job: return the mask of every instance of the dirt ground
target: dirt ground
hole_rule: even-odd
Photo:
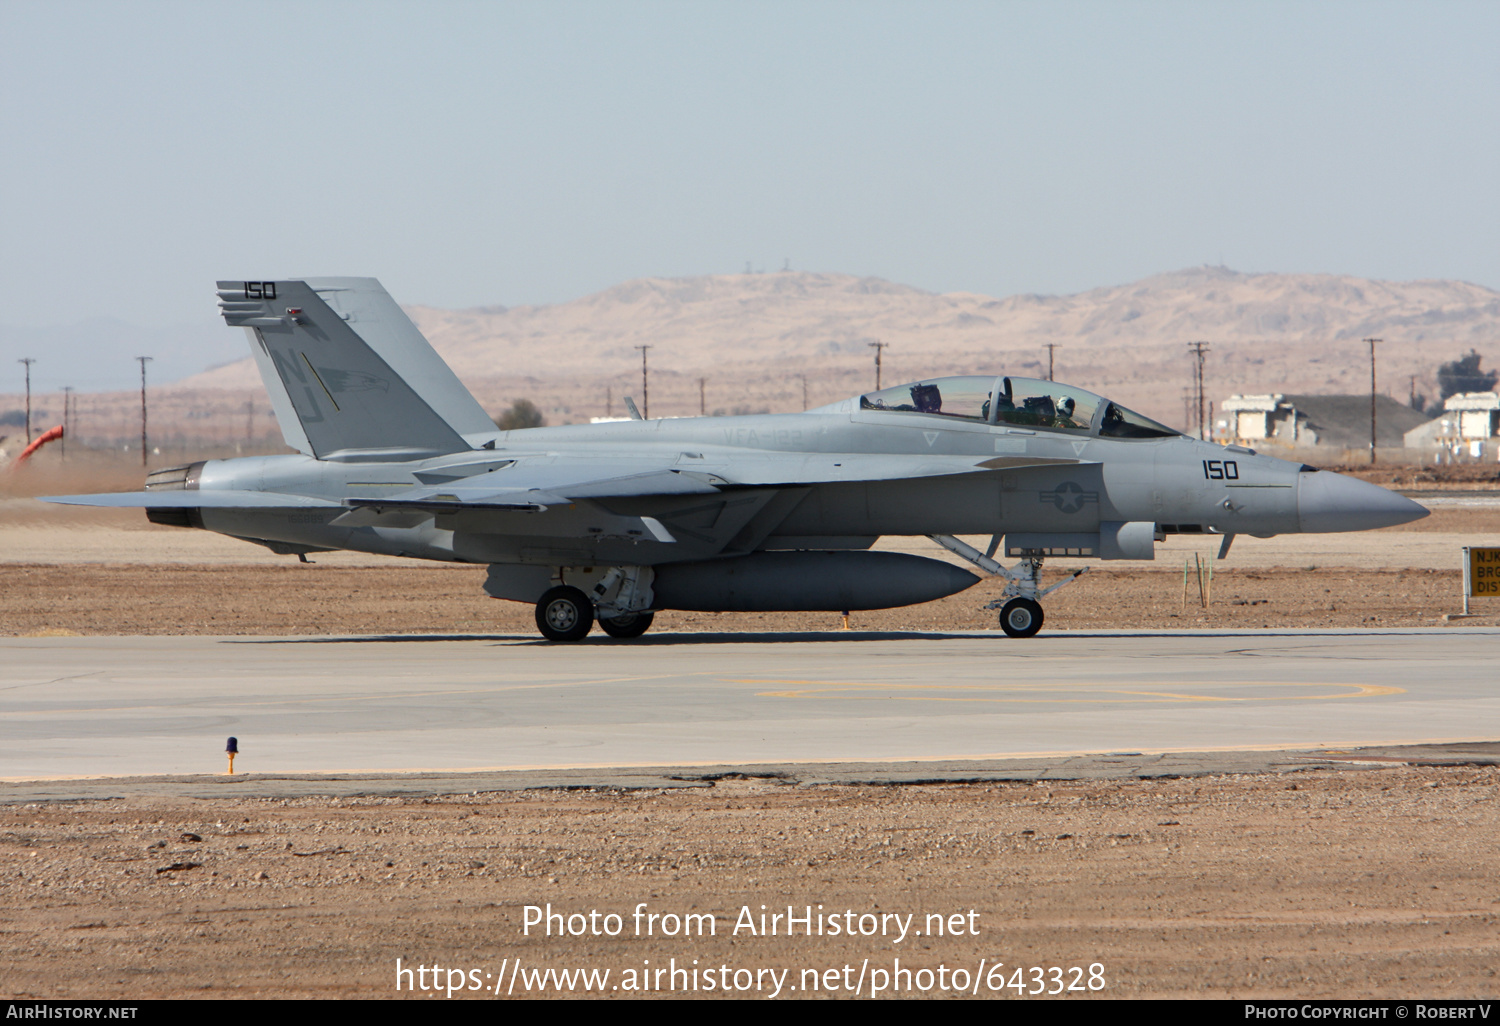
[[[371,634],[406,633],[535,633],[534,612],[530,605],[489,599],[481,592],[484,568],[441,565],[336,567],[283,563],[268,566],[0,565],[0,635],[133,634],[281,635],[336,633]],[[1200,597],[1196,575],[1189,575],[1186,603],[1181,568],[1162,572],[1094,570],[1046,599],[1046,629],[1439,626],[1442,615],[1461,609],[1459,570],[1216,569],[1208,607]],[[852,614],[850,627],[860,630],[997,630],[997,613],[982,608],[1003,591],[1000,582],[987,580],[968,591],[925,605]],[[783,632],[842,629],[841,617],[826,613],[697,613],[666,611],[658,614],[653,631]],[[1454,625],[1495,625],[1500,603],[1489,602],[1484,616]]]
[[[135,799],[0,808],[0,921],[7,957],[0,961],[0,992],[9,997],[398,997],[396,967],[439,967],[458,997],[583,993],[583,986],[537,985],[532,970],[609,969],[609,996],[634,994],[647,968],[696,967],[748,985],[754,969],[788,970],[780,997],[806,997],[816,969],[819,987],[852,988],[863,966],[862,995],[881,980],[942,995],[935,978],[1006,998],[1054,982],[1052,966],[1085,997],[1091,977],[1104,997],[1494,997],[1500,954],[1499,772],[1492,768],[1405,768],[1148,781],[869,787],[783,787],[773,781],[721,780],[711,787],[661,791],[536,791],[425,799]],[[878,932],[863,936],[798,936],[760,934],[760,917],[790,906]],[[638,937],[632,915],[642,902],[647,915],[711,914],[713,935],[683,937],[680,922],[645,919]],[[584,930],[566,938],[567,918],[525,933],[526,905],[549,905]],[[945,970],[945,977],[897,976],[896,968]],[[772,978],[764,974],[747,996],[771,997]],[[859,917],[912,915],[904,941],[897,920]],[[402,980],[405,994],[435,981]]]

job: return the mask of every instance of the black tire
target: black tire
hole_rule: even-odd
[[[1011,638],[1028,638],[1038,633],[1043,625],[1044,615],[1042,607],[1036,602],[1030,599],[1017,597],[1005,604],[1000,613],[999,620],[1002,630]]]
[[[547,590],[536,605],[536,622],[539,630],[544,637],[551,641],[568,642],[581,640],[589,633],[594,621],[594,607],[589,598],[580,590],[569,586],[561,586]]]
[[[610,636],[619,639],[631,639],[641,636],[650,628],[654,619],[654,613],[650,611],[643,612],[628,612],[609,618],[601,616],[599,620],[600,627]]]

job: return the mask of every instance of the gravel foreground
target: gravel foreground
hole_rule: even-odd
[[[533,970],[609,970],[604,996],[634,996],[652,968],[681,968],[675,991],[706,997],[730,991],[765,998],[783,969],[781,997],[849,995],[863,966],[862,996],[882,979],[899,988],[901,967],[918,971],[901,994],[948,996],[962,968],[965,989],[1011,998],[1039,986],[1079,986],[1069,997],[1472,998],[1495,995],[1500,909],[1498,768],[1426,766],[1149,780],[875,786],[792,786],[766,779],[727,779],[671,790],[539,790],[422,798],[148,798],[0,806],[0,879],[5,880],[0,991],[12,998],[429,997],[451,985],[454,997],[586,994],[584,986],[534,981]],[[814,936],[759,933],[763,911],[830,918],[886,934]],[[712,915],[681,936],[685,915]],[[550,938],[542,929],[548,904],[557,918]]]

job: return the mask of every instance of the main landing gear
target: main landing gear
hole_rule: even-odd
[[[536,607],[536,623],[543,636],[551,641],[568,642],[581,640],[588,634],[593,625],[595,614],[593,604],[583,592],[570,586],[559,586],[546,591],[539,600]]]
[[[1005,578],[1007,584],[1001,597],[985,605],[985,609],[1000,609],[999,620],[1001,629],[1011,638],[1027,638],[1039,633],[1045,618],[1040,599],[1083,575],[1088,568],[1075,570],[1062,580],[1043,591],[1039,586],[1043,560],[1040,553],[1024,557],[1015,567],[1006,568],[991,558],[998,547],[999,536],[992,542],[989,553],[983,553],[953,536],[933,535],[931,539],[992,575]]]
[[[612,617],[599,616],[599,625],[610,636],[619,639],[630,639],[642,636],[650,627],[654,619],[654,613],[650,611],[642,612],[625,612]]]
[[[632,639],[641,636],[653,625],[653,611],[621,608],[621,601],[643,604],[650,601],[648,591],[643,597],[638,589],[640,572],[611,570],[594,589],[598,600],[576,587],[561,585],[547,590],[537,602],[535,618],[539,631],[547,640],[561,642],[579,641],[588,635],[596,619],[606,634],[617,639]]]

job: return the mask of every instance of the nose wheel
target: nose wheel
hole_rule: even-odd
[[[1040,631],[1044,621],[1044,612],[1040,604],[1028,598],[1017,597],[1011,599],[1002,607],[999,617],[1000,626],[1007,636],[1015,638],[1025,638],[1032,637]]]
[[[567,586],[558,586],[543,594],[536,607],[536,622],[539,630],[544,637],[551,641],[568,642],[581,640],[588,634],[593,625],[595,613],[593,604],[581,590]]]

